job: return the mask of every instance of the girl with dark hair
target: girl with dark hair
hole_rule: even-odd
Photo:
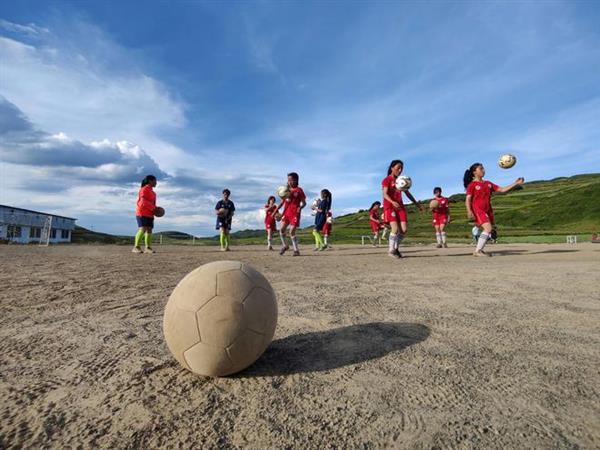
[[[324,242],[321,234],[327,222],[328,214],[331,209],[332,203],[332,196],[330,191],[324,188],[320,193],[321,198],[317,206],[315,220],[315,227],[313,231],[313,235],[315,238],[316,246],[315,250],[323,251],[327,248],[327,244]]]
[[[273,233],[276,229],[276,220],[277,210],[276,199],[274,196],[270,196],[267,201],[264,207],[265,211],[265,225],[267,236],[268,250],[271,251],[273,250],[273,244],[272,239]]]
[[[438,206],[432,209],[433,225],[436,232],[437,248],[447,248],[445,226],[450,222],[449,204],[448,199],[442,196],[442,187],[435,187],[433,191],[434,199],[438,202]]]
[[[524,178],[520,177],[516,179],[513,183],[505,187],[501,187],[489,181],[484,181],[485,169],[481,163],[476,163],[466,170],[463,178],[463,182],[466,189],[466,206],[468,218],[475,221],[476,225],[481,227],[483,230],[478,239],[474,256],[492,256],[483,250],[492,232],[494,225],[494,221],[493,210],[491,204],[491,197],[494,192],[498,192],[505,193],[524,183]]]
[[[277,212],[282,206],[284,207],[282,216],[280,232],[280,238],[282,243],[282,247],[279,255],[283,255],[289,248],[286,242],[286,237],[287,227],[290,226],[290,232],[293,249],[294,249],[293,256],[300,256],[296,231],[300,224],[301,211],[306,205],[306,197],[304,192],[299,185],[299,174],[292,172],[287,175],[288,183],[289,193],[281,202],[277,208]]]
[[[154,220],[156,205],[156,193],[152,190],[157,184],[157,178],[153,175],[148,175],[142,180],[138,195],[138,199],[136,203],[136,218],[138,230],[135,236],[134,247],[132,250],[133,253],[156,253],[152,248],[152,232],[154,224]],[[144,237],[145,245],[145,249],[143,252],[140,246],[142,237]]]
[[[402,201],[402,192],[410,199],[421,212],[423,212],[423,208],[408,190],[401,191],[396,188],[396,180],[403,170],[403,162],[400,160],[392,160],[387,171],[388,176],[382,180],[384,215],[384,221],[389,224],[391,229],[389,237],[389,256],[396,258],[401,258],[402,256],[398,249],[400,244],[408,230],[407,217],[406,210]]]
[[[379,210],[381,206],[381,202],[375,201],[369,209],[369,222],[373,235],[372,245],[375,247],[380,243],[383,236],[379,237],[379,231],[385,229],[382,221],[380,215]]]
[[[221,251],[229,251],[230,239],[229,235],[231,230],[232,220],[235,210],[235,205],[229,198],[231,194],[230,189],[224,189],[222,192],[223,198],[215,205],[215,212],[217,216],[216,225],[216,229],[220,231],[220,239]]]

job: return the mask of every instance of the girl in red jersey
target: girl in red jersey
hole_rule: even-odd
[[[289,248],[286,242],[286,236],[287,228],[289,225],[292,244],[294,251],[292,256],[298,256],[300,255],[296,233],[296,229],[299,227],[300,223],[301,210],[306,206],[306,197],[304,191],[298,186],[299,176],[295,171],[288,174],[288,181],[289,195],[281,201],[277,208],[277,212],[282,206],[284,207],[282,215],[280,234],[282,245],[279,255],[283,255]]]
[[[437,248],[447,248],[445,226],[450,220],[449,206],[448,199],[442,196],[442,191],[441,187],[435,187],[433,191],[434,199],[438,201],[438,206],[432,210],[433,224],[436,232]]]
[[[133,253],[155,253],[151,246],[152,244],[152,233],[154,222],[154,215],[156,207],[156,195],[153,189],[157,184],[157,180],[155,176],[151,175],[147,175],[141,182],[141,188],[139,189],[138,198],[136,205],[136,220],[139,228],[135,236],[134,248],[132,250]],[[142,236],[144,237],[145,245],[145,252],[140,247]]]
[[[483,228],[483,232],[479,236],[474,256],[492,256],[483,250],[492,232],[494,224],[493,210],[491,206],[491,197],[494,192],[498,192],[505,193],[524,183],[524,177],[517,178],[513,183],[505,187],[501,187],[489,181],[484,181],[485,169],[481,163],[476,163],[464,172],[464,185],[466,189],[466,206],[469,219],[474,219],[476,224]]]
[[[387,177],[382,180],[384,215],[384,221],[390,224],[389,247],[389,256],[397,258],[401,258],[402,256],[398,249],[400,244],[408,230],[406,210],[402,201],[402,191],[410,199],[421,212],[423,212],[423,208],[408,190],[401,191],[396,188],[396,180],[403,170],[403,162],[400,160],[392,160],[389,166]]]
[[[382,237],[379,237],[379,231],[385,229],[383,223],[381,219],[379,210],[381,206],[381,202],[375,201],[369,209],[369,222],[373,235],[372,244],[375,248],[379,242],[380,243]]]
[[[265,211],[265,226],[267,233],[268,250],[271,251],[273,250],[273,244],[272,239],[273,233],[276,229],[276,220],[277,210],[276,199],[274,196],[270,196],[267,201],[264,207]]]

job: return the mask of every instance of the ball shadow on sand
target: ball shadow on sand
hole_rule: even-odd
[[[392,352],[398,351],[427,339],[431,330],[425,325],[414,323],[394,323],[376,322],[349,326],[328,330],[291,335],[274,341],[256,363],[237,376],[244,377],[273,376],[326,371],[375,359],[382,357]]]

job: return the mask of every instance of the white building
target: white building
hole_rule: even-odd
[[[73,229],[74,231],[76,219],[67,217],[3,205],[0,205],[0,241],[6,241],[26,244],[32,242],[40,242],[44,235],[44,230],[49,230],[49,243],[70,243]]]

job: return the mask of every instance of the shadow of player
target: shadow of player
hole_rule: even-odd
[[[375,322],[348,326],[330,330],[297,334],[275,340],[257,362],[238,376],[243,377],[270,376],[326,371],[383,357],[389,353],[398,351],[425,340],[430,335],[430,329],[425,325],[414,323],[393,323]]]

